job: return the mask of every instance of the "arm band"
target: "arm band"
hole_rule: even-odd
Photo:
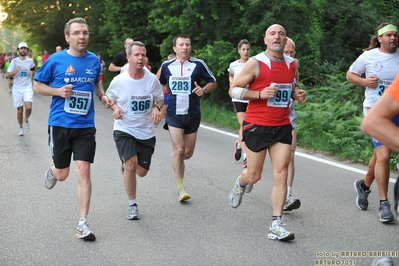
[[[231,94],[233,98],[241,100],[244,100],[243,97],[245,93],[247,90],[244,88],[239,87],[235,87],[231,90]]]

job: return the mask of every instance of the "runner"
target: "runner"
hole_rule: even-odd
[[[236,161],[239,161],[243,157],[243,167],[245,168],[247,165],[246,155],[245,148],[245,144],[242,140],[242,124],[245,114],[247,108],[248,102],[247,100],[243,100],[232,98],[232,101],[234,109],[235,110],[237,119],[240,126],[239,133],[239,137],[235,144],[235,148],[233,156]],[[229,73],[229,84],[232,84],[233,80],[237,77],[240,72],[242,68],[248,60],[250,55],[250,44],[248,40],[244,39],[238,43],[238,52],[241,58],[232,62],[227,70]]]
[[[363,132],[383,142],[385,146],[399,153],[399,144],[398,140],[399,136],[399,131],[398,124],[394,122],[398,118],[399,110],[399,75],[397,75],[395,79],[375,105],[370,110],[362,121],[361,128]],[[395,210],[398,221],[399,219],[399,177],[398,177],[395,184],[394,190]],[[372,266],[387,265],[394,265],[391,257],[379,257],[374,260]],[[399,164],[397,164],[397,168],[399,171]]]
[[[8,75],[7,76],[10,80],[13,79],[12,91],[14,106],[17,110],[17,119],[19,126],[19,131],[18,135],[23,137],[24,133],[24,127],[26,132],[30,132],[30,126],[28,120],[31,114],[32,110],[33,97],[32,80],[32,76],[35,69],[34,63],[32,59],[27,57],[28,45],[24,42],[18,43],[18,50],[19,56],[13,59],[10,64],[7,70]],[[23,111],[25,106],[25,112]]]
[[[112,61],[109,66],[108,69],[110,72],[116,72],[120,73],[123,66],[125,66],[127,63],[127,59],[126,48],[127,48],[129,44],[133,43],[134,40],[131,38],[126,38],[124,42],[124,49],[116,54],[115,55],[112,60]]]
[[[99,98],[103,105],[108,107],[114,104],[113,100],[106,97],[99,76],[101,66],[96,55],[86,49],[89,41],[89,28],[84,18],[73,18],[66,23],[64,28],[65,40],[70,44],[68,48],[52,55],[48,60],[39,70],[35,76],[35,81],[34,89],[36,93],[46,96],[52,96],[48,122],[49,144],[53,162],[45,174],[45,185],[47,189],[52,189],[58,181],[64,181],[69,176],[72,153],[75,163],[76,175],[78,180],[77,195],[79,206],[79,220],[76,232],[76,237],[85,240],[96,240],[95,234],[90,230],[88,219],[92,190],[90,165],[94,160],[96,145],[95,137],[96,131],[94,117],[95,116],[93,99],[95,95]]]
[[[107,91],[107,96],[112,99],[116,104],[111,107],[115,121],[114,124],[114,138],[120,159],[123,165],[123,174],[125,189],[128,197],[129,205],[129,209],[127,219],[134,220],[139,220],[140,218],[136,196],[137,185],[136,174],[143,178],[147,174],[150,168],[151,158],[154,151],[156,141],[155,132],[155,126],[161,121],[161,110],[163,103],[163,94],[160,83],[156,76],[149,71],[144,69],[146,50],[143,43],[137,41],[130,44],[127,48],[127,57],[129,64],[129,69],[118,75],[113,79]]]
[[[243,195],[249,185],[254,184],[260,180],[267,152],[269,152],[273,170],[273,187],[271,196],[273,209],[272,220],[267,238],[286,241],[295,239],[294,233],[285,229],[282,224],[282,214],[287,192],[287,185],[288,165],[290,161],[292,146],[292,127],[289,117],[289,101],[291,97],[301,102],[305,102],[307,93],[294,85],[296,70],[295,60],[284,55],[284,48],[287,41],[285,29],[281,25],[275,24],[267,28],[264,40],[267,50],[249,59],[238,76],[231,85],[229,92],[230,96],[239,99],[249,100],[247,110],[243,124],[243,139],[247,148],[247,168],[243,170],[235,182],[229,196],[230,207],[237,208],[241,203]],[[244,88],[249,84],[249,89]]]
[[[164,62],[161,67],[160,77],[160,81],[163,86],[168,89],[168,105],[166,117],[166,122],[169,128],[169,133],[172,141],[173,149],[172,167],[178,190],[178,200],[181,202],[190,199],[184,184],[185,172],[185,165],[184,160],[191,158],[194,152],[198,129],[201,121],[200,104],[200,97],[212,91],[216,88],[216,79],[204,61],[190,56],[192,50],[190,37],[186,35],[178,35],[173,40],[173,49],[177,57],[173,60]],[[200,85],[202,80],[205,80],[205,85]]]
[[[364,114],[365,116],[376,103],[383,93],[386,88],[395,78],[399,71],[397,64],[399,60],[398,39],[397,27],[391,23],[381,23],[377,29],[377,34],[371,37],[369,45],[350,67],[347,73],[347,79],[354,84],[366,87],[365,94],[365,99],[363,103]],[[394,217],[390,209],[390,205],[387,196],[390,169],[389,171],[390,149],[376,139],[372,138],[372,142],[374,146],[374,153],[369,163],[369,169],[364,179],[355,181],[354,186],[357,193],[356,204],[361,210],[367,210],[368,206],[368,196],[371,192],[370,188],[375,177],[377,184],[380,202],[379,207],[379,217],[381,222],[385,223],[393,221]],[[361,76],[365,73],[365,77]]]
[[[299,199],[292,197],[292,188],[295,172],[295,166],[294,161],[296,148],[297,144],[296,123],[296,113],[294,109],[294,100],[290,98],[290,120],[292,127],[292,147],[291,158],[290,163],[288,168],[287,187],[287,195],[285,203],[283,210],[285,211],[289,211],[300,208],[301,202]],[[285,45],[284,52],[285,55],[294,58],[296,66],[296,83],[299,84],[299,74],[298,70],[299,66],[299,60],[294,57],[296,52],[295,51],[295,44],[291,38],[287,37],[287,44]]]

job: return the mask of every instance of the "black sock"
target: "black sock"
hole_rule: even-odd
[[[282,217],[283,216],[272,216],[272,221],[274,221],[278,219],[280,219],[281,221]]]
[[[380,206],[381,204],[381,203],[389,201],[386,199],[384,200],[380,200]]]
[[[360,185],[363,190],[366,191],[370,189],[370,188],[365,185],[364,180],[363,180]]]

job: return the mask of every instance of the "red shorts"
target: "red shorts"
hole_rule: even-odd
[[[104,76],[105,75],[101,74],[99,76],[100,81],[103,81],[104,80]]]

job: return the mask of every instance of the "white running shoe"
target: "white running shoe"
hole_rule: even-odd
[[[246,193],[250,193],[251,192],[253,188],[253,184],[248,184],[247,186],[246,184],[245,191]]]
[[[295,236],[293,232],[290,232],[285,229],[282,225],[282,219],[278,219],[274,221],[273,220],[272,224],[269,229],[268,238],[271,239],[276,240],[287,241],[295,239]]]
[[[45,177],[45,185],[47,189],[51,189],[56,185],[57,181],[57,179],[53,176],[52,171],[52,167],[53,163],[47,171],[46,170]]]
[[[24,124],[24,128],[26,132],[29,132],[30,130],[29,122],[27,121],[25,121]]]
[[[300,208],[301,204],[300,200],[291,196],[287,196],[286,199],[286,201],[283,210],[286,211],[292,211],[292,210]]]
[[[235,182],[233,188],[229,194],[229,202],[231,207],[236,208],[241,204],[242,198],[245,190],[246,190],[245,186],[243,189],[239,184],[239,181],[241,177],[240,175]]]
[[[127,219],[132,220],[140,220],[140,216],[138,211],[138,207],[137,204],[133,204],[133,205],[129,207],[129,212],[127,218]]]
[[[20,128],[19,131],[18,135],[21,136],[25,135],[24,134],[23,128]]]
[[[186,190],[184,186],[182,186],[178,188],[178,198],[180,202],[186,201],[186,200],[190,199],[190,197]]]
[[[89,229],[89,225],[86,219],[86,222],[82,223],[79,223],[77,227],[76,236],[79,240],[80,239],[91,241],[94,241],[96,238],[93,232]],[[82,219],[78,220],[81,221]]]

